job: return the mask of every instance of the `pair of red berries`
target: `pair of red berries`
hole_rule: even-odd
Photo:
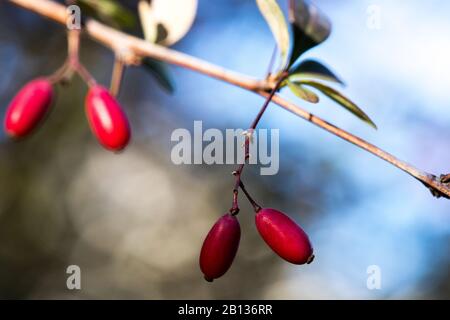
[[[314,257],[313,253],[313,249],[307,234],[292,220],[287,215],[277,210],[268,208],[264,208],[256,212],[255,220],[257,229],[264,240],[272,250],[282,258],[291,263],[300,265],[307,263],[311,263]],[[215,224],[209,232],[203,244],[200,255],[200,267],[207,281],[211,281],[222,276],[230,268],[238,249],[241,232],[239,223],[236,216],[226,212]]]
[[[93,85],[89,89],[86,99],[86,114],[92,131],[100,143],[106,148],[113,151],[119,151],[126,147],[130,139],[131,134],[128,119],[116,99],[111,95],[107,89],[99,85]],[[44,118],[49,111],[54,98],[54,93],[53,84],[48,78],[38,78],[25,85],[14,97],[7,110],[4,125],[5,132],[10,136],[16,138],[22,138],[29,134]]]

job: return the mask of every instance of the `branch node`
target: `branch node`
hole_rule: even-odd
[[[116,54],[116,59],[121,61],[124,64],[128,66],[137,66],[141,65],[142,61],[142,57],[138,55],[132,50],[126,46],[122,46],[114,48],[115,56]]]
[[[435,185],[437,185],[446,189],[449,191],[448,193],[450,194],[450,174],[441,174],[439,178],[438,178],[434,175],[430,175],[430,179],[431,179],[433,183],[428,183],[421,181],[430,191],[433,196],[437,198],[441,198],[450,199],[449,195],[439,190]]]

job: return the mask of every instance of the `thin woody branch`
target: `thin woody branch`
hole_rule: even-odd
[[[116,56],[115,60],[112,74],[111,78],[110,91],[113,96],[117,96],[119,93],[124,74],[125,64],[123,60],[119,57]]]
[[[177,51],[161,46],[153,44],[109,27],[92,19],[88,19],[83,30],[88,36],[114,51],[116,47],[126,48],[136,56],[149,57],[192,70],[256,93],[267,98],[275,84],[271,81],[254,79],[245,75],[234,72],[213,64]],[[450,199],[450,183],[448,175],[442,175],[438,178],[434,175],[420,170],[358,137],[347,132],[308,112],[278,95],[274,95],[272,101],[281,107],[331,133],[377,156],[409,174],[420,181],[431,190],[432,194],[437,197],[444,197]],[[67,16],[66,7],[51,0],[9,0],[9,2],[46,17],[65,25]]]

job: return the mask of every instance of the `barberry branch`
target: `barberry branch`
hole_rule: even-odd
[[[244,147],[244,163],[240,164],[237,170],[232,173],[235,175],[235,185],[233,191],[233,202],[232,207],[229,211],[234,214],[239,212],[238,199],[238,193],[239,187],[245,189],[242,184],[241,179],[242,174],[245,164],[249,158],[250,154],[249,149],[253,133],[271,101],[283,82],[289,75],[287,71],[283,71],[280,76],[275,86],[271,91],[257,115],[253,121],[250,127],[245,134]],[[250,199],[247,193],[246,196]]]
[[[272,79],[258,80],[226,69],[208,62],[165,47],[154,44],[122,32],[91,19],[87,19],[83,31],[92,38],[112,50],[119,44],[137,56],[144,57],[149,57],[195,71],[256,93],[266,98],[270,95],[269,91],[276,85]],[[429,188],[434,196],[450,199],[450,182],[437,176],[420,170],[372,144],[335,126],[275,94],[272,99],[274,103],[296,115],[335,135],[369,152],[411,175]],[[51,19],[65,26],[67,16],[66,7],[52,0],[7,0],[11,3]]]

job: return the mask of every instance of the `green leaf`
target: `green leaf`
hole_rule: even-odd
[[[290,0],[289,16],[293,31],[293,46],[289,66],[293,65],[298,58],[306,51],[324,42],[329,36],[331,32],[331,23],[325,15],[315,6],[310,3],[306,0]]]
[[[161,86],[163,88],[167,91],[172,94],[174,91],[174,87],[172,77],[166,64],[160,61],[150,58],[144,58],[142,61],[142,66],[153,75],[158,82]]]
[[[291,79],[297,79],[301,80],[307,78],[315,78],[321,80],[329,81],[338,83],[344,85],[343,81],[337,76],[327,67],[318,61],[309,59],[310,60],[305,60],[299,64],[294,68],[290,71]]]
[[[286,83],[290,90],[297,96],[302,99],[312,103],[316,103],[319,102],[319,97],[313,92],[308,89],[297,83],[294,83],[288,80]]]
[[[342,94],[334,89],[323,84],[312,80],[302,80],[300,81],[295,81],[295,83],[299,83],[304,85],[313,87],[317,89],[330,98],[342,106],[360,119],[367,123],[374,128],[377,129],[377,127],[373,121],[369,118],[365,112],[361,110],[358,106]]]
[[[290,39],[289,32],[286,20],[283,13],[276,0],[255,0],[263,16],[268,24],[271,31],[274,37],[281,54],[280,71],[284,69],[287,65],[289,59],[290,47]]]
[[[136,24],[137,19],[133,12],[132,12],[122,5],[116,0],[78,0],[77,4],[79,5],[84,13],[97,19],[107,24],[116,28],[123,29],[129,29],[133,28]]]

